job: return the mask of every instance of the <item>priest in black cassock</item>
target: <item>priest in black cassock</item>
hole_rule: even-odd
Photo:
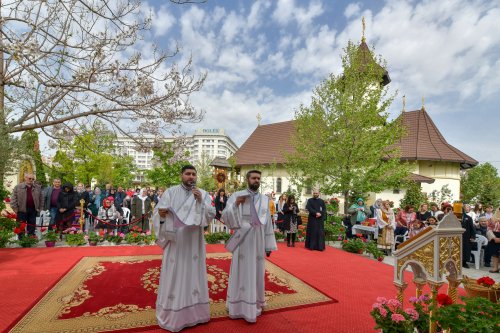
[[[325,245],[324,222],[326,218],[326,207],[325,203],[319,196],[319,190],[314,189],[313,192],[313,198],[308,199],[306,209],[309,212],[306,233],[305,247],[310,250],[315,250],[322,251],[325,249]]]

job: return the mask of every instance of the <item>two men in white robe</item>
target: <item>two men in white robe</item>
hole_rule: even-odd
[[[235,232],[225,247],[233,254],[230,270],[227,298],[227,303],[230,319],[242,318],[249,322],[256,322],[256,317],[260,315],[265,305],[265,255],[269,256],[271,252],[277,249],[273,226],[269,208],[269,198],[257,192],[260,185],[261,172],[257,170],[250,170],[246,176],[248,186],[246,190],[237,192],[230,196],[222,215],[222,219],[226,225]]]
[[[163,250],[163,255],[156,307],[156,316],[160,327],[177,333],[183,328],[210,321],[209,299],[206,263],[204,228],[215,217],[215,210],[211,204],[211,197],[204,191],[195,187],[197,176],[196,169],[190,165],[182,168],[181,176],[182,184],[177,186],[173,186],[163,193],[156,207],[153,217],[153,224],[157,238],[157,243]]]

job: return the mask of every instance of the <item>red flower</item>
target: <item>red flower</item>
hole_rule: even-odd
[[[348,240],[345,240],[342,242],[347,243],[348,243]]]
[[[384,261],[383,260],[383,257],[379,257],[376,259],[380,262]]]
[[[20,234],[22,232],[20,228],[16,227],[13,232],[16,234]]]
[[[142,229],[140,228],[139,227],[137,231],[140,233],[142,232]]]
[[[495,281],[489,277],[486,276],[486,277],[479,278],[477,281],[477,284],[483,285],[487,287],[489,287],[495,284]]]
[[[9,203],[11,202],[10,197],[8,197],[4,199],[4,202]]]
[[[453,304],[453,302],[451,298],[446,294],[438,294],[437,297],[437,301],[439,305],[445,306]]]
[[[138,235],[139,234],[135,233],[133,235],[134,238],[138,237]]]
[[[340,228],[339,230],[340,232],[344,232],[346,230],[344,228]]]
[[[42,232],[46,231],[48,229],[43,227],[39,230]]]
[[[361,238],[362,237],[364,236],[360,233],[359,233],[357,234],[356,235],[356,236]]]
[[[20,228],[22,231],[26,230],[26,226],[27,226],[26,222],[21,222],[20,227]]]

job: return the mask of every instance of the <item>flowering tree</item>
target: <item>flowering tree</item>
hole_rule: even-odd
[[[5,143],[12,139],[11,134],[38,129],[53,137],[71,135],[73,128],[96,119],[104,120],[115,130],[139,139],[145,133],[161,136],[162,130],[175,130],[178,123],[199,121],[203,115],[193,108],[189,100],[190,94],[202,86],[205,76],[197,77],[192,74],[190,61],[183,66],[169,65],[168,61],[177,54],[178,49],[169,54],[159,50],[155,45],[149,45],[142,40],[143,34],[150,28],[151,20],[148,14],[143,11],[139,0],[80,0],[34,1],[11,0],[0,2],[0,116],[0,141]],[[0,164],[0,177],[3,181],[6,165]],[[2,158],[9,153],[2,146]],[[191,2],[175,0],[174,3]]]

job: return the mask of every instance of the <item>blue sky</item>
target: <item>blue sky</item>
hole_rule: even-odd
[[[209,0],[205,3],[177,5],[163,0],[150,0],[144,4],[144,10],[153,12],[153,29],[144,41],[157,43],[162,49],[170,49],[178,42],[182,53],[172,60],[182,65],[191,55],[195,72],[206,72],[208,76],[203,89],[192,96],[193,104],[207,113],[202,123],[186,126],[187,133],[198,127],[211,128],[223,127],[239,146],[245,141],[257,125],[256,115],[260,112],[263,124],[293,119],[294,113],[301,103],[308,104],[314,88],[330,73],[340,73],[340,55],[348,40],[359,42],[362,34],[361,17],[366,17],[366,40],[386,60],[391,78],[390,91],[399,93],[391,108],[391,115],[396,116],[402,108],[402,95],[407,97],[406,110],[420,109],[424,95],[426,109],[448,142],[481,162],[489,161],[500,169],[500,117],[498,107],[500,103],[500,36],[499,32],[500,1],[445,0],[441,1],[365,1],[355,2],[326,0],[232,1]]]

